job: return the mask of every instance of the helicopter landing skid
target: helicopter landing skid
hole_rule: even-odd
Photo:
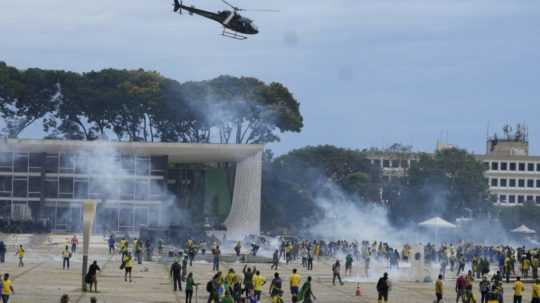
[[[229,30],[225,28],[223,28],[222,36],[238,40],[244,40],[248,38],[247,36],[242,35],[237,32]]]

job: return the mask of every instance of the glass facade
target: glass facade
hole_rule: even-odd
[[[0,219],[25,220],[42,220],[49,223],[54,230],[79,230],[82,216],[81,205],[85,200],[93,199],[98,201],[98,212],[102,217],[98,218],[110,231],[133,230],[143,225],[155,225],[159,223],[159,207],[166,194],[168,160],[166,156],[128,155],[112,155],[105,160],[101,155],[98,160],[94,156],[81,153],[46,153],[0,152]],[[105,163],[108,167],[104,168]]]

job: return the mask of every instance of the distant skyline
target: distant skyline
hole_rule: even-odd
[[[529,130],[530,153],[540,155],[540,2],[532,0],[410,0],[260,1],[234,0],[235,5],[247,8],[279,9],[280,13],[242,12],[258,25],[261,33],[243,42],[222,38],[220,24],[195,16],[172,14],[172,1],[107,1],[29,0],[0,2],[0,60],[19,68],[35,67],[72,70],[81,72],[111,67],[119,68],[156,70],[168,77],[181,81],[210,79],[222,74],[256,77],[266,82],[278,81],[286,85],[300,102],[305,124],[302,134],[281,134],[281,142],[268,145],[277,155],[307,145],[330,144],[350,148],[384,147],[396,142],[409,145],[420,151],[434,151],[437,139],[448,137],[448,142],[470,151],[483,154],[488,123],[491,135],[505,124],[527,123]],[[185,4],[212,10],[225,9],[223,3],[216,0],[184,0]],[[32,130],[24,135],[37,136],[39,132]]]

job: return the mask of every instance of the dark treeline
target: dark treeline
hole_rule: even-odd
[[[303,128],[303,120],[299,110],[299,104],[286,87],[279,83],[267,84],[255,78],[223,76],[207,81],[180,83],[156,73],[142,70],[125,70],[107,69],[82,73],[58,70],[46,70],[34,68],[21,70],[0,62],[0,115],[2,119],[3,134],[10,137],[17,137],[32,124],[40,123],[48,138],[90,140],[105,137],[122,141],[136,141],[240,143],[267,143],[279,140],[278,133],[287,131],[298,132]]]

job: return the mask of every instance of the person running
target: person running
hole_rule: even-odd
[[[126,256],[123,259],[123,265],[125,272],[124,274],[125,282],[127,282],[129,276],[129,281],[131,284],[132,280],[132,272],[134,265],[134,261],[131,252],[128,252]]]
[[[98,292],[97,287],[98,284],[97,279],[97,272],[102,270],[99,267],[96,260],[94,260],[92,264],[90,266],[88,270],[88,272],[85,278],[87,284],[90,284],[90,293],[92,290],[92,286],[94,286],[94,289],[96,293]]]
[[[384,302],[388,302],[388,298],[390,287],[390,282],[388,278],[388,274],[384,272],[383,276],[378,281],[377,286],[376,284],[376,289],[378,293],[378,302],[380,303],[384,301]]]
[[[2,300],[3,303],[8,303],[11,295],[15,293],[12,283],[12,282],[9,277],[11,276],[7,273],[5,273],[2,280],[2,290],[1,294]]]
[[[266,280],[260,273],[261,272],[257,270],[255,273],[255,275],[253,277],[253,282],[255,294],[255,297],[257,298],[257,302],[261,300],[261,296],[263,289],[264,284],[265,286]]]
[[[175,292],[176,292],[178,288],[181,292],[182,290],[182,286],[181,271],[182,267],[176,260],[171,266],[170,271],[170,277],[171,279],[173,284],[173,288]]]
[[[301,281],[301,276],[297,273],[297,269],[296,268],[292,270],[292,274],[289,279],[290,285],[290,289],[292,300],[293,303],[297,302],[299,294],[300,285]]]
[[[70,251],[68,246],[66,244],[65,249],[62,253],[63,259],[63,263],[62,267],[64,271],[65,270],[67,266],[68,271],[70,267],[70,259],[72,256],[72,252]]]
[[[516,281],[513,286],[514,293],[513,302],[516,303],[522,303],[522,298],[524,290],[525,290],[524,285],[519,276],[517,276],[516,279]]]
[[[441,274],[440,273],[437,280],[435,283],[435,289],[436,299],[436,303],[438,303],[442,302],[443,298],[443,288],[444,290],[443,275]]]
[[[283,293],[282,286],[282,281],[279,275],[280,274],[276,272],[274,275],[274,279],[271,282],[269,291],[272,299],[272,303],[282,303],[283,301],[282,297]]]
[[[298,300],[303,302],[304,303],[312,303],[314,299],[316,301],[316,297],[312,290],[311,283],[312,277],[308,276],[306,282],[302,285],[298,298]]]
[[[335,287],[336,277],[341,285],[345,285],[344,284],[341,279],[340,272],[340,268],[341,268],[339,260],[336,260],[332,267],[333,278],[332,279],[332,283]]]
[[[23,245],[19,245],[19,246],[16,252],[16,257],[17,255],[19,259],[18,266],[19,267],[24,267],[24,259],[23,261],[25,254],[25,248],[24,250]]]
[[[532,285],[531,302],[532,303],[540,303],[540,279],[536,279],[534,284]]]
[[[185,295],[186,299],[185,301],[186,303],[190,303],[192,302],[193,292],[194,287],[196,288],[199,284],[194,282],[193,274],[191,271],[186,278]]]

